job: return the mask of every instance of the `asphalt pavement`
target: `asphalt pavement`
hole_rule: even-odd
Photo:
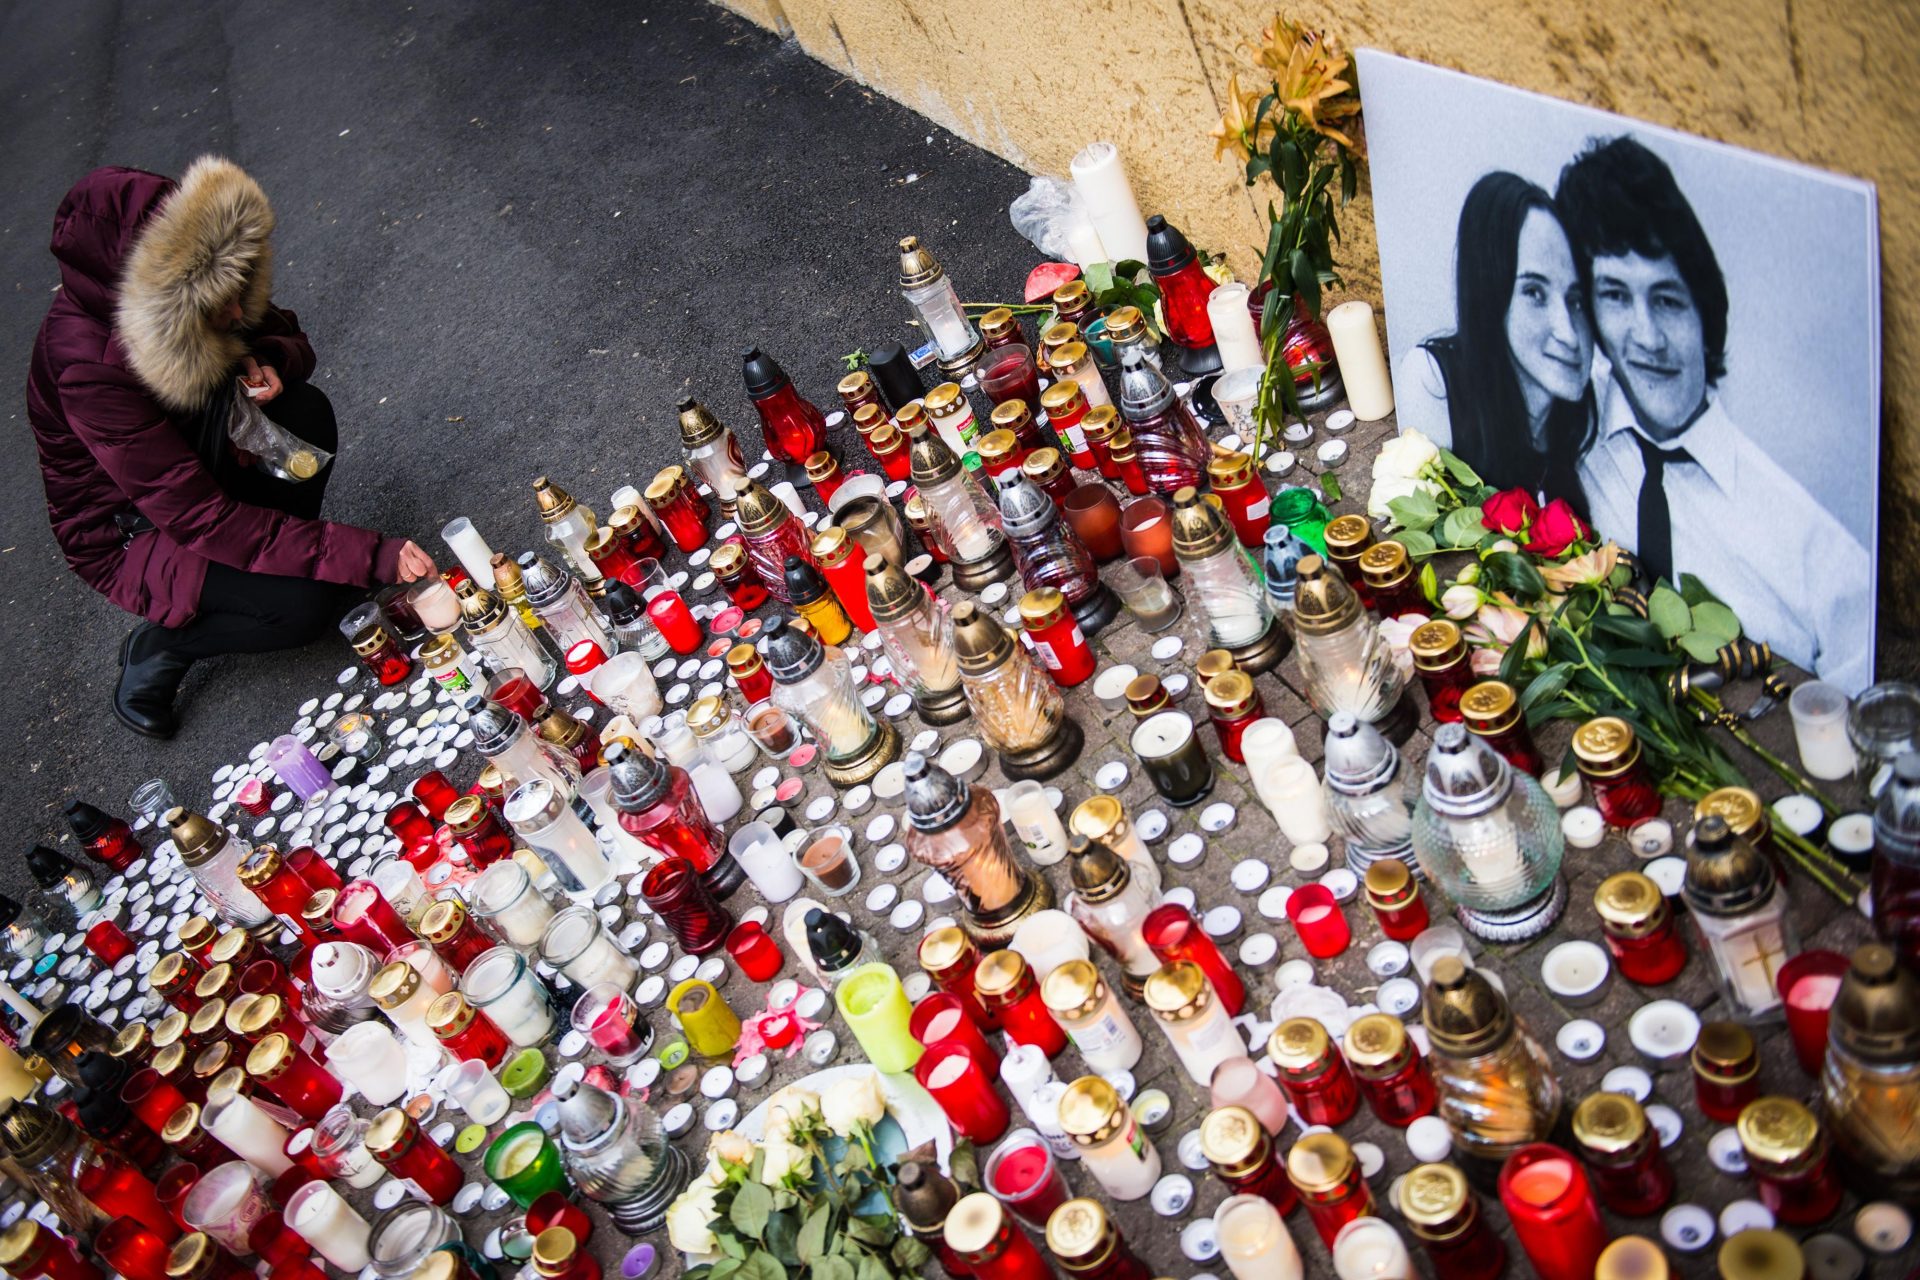
[[[139,780],[162,775],[184,802],[206,802],[210,771],[291,723],[296,705],[354,660],[343,640],[299,651],[202,663],[187,680],[180,737],[158,744],[125,732],[109,711],[117,645],[131,621],[68,572],[51,537],[22,394],[30,346],[58,276],[46,246],[59,198],[88,169],[114,163],[176,174],[206,151],[228,155],[256,175],[277,207],[276,302],[299,313],[341,422],[343,448],[328,495],[328,517],[409,535],[444,557],[437,531],[454,515],[470,515],[499,550],[525,550],[541,538],[529,482],[543,472],[604,513],[607,494],[678,457],[675,399],[689,389],[709,402],[756,453],[757,424],[739,378],[741,348],[762,343],[816,402],[831,409],[842,354],[908,335],[893,280],[901,234],[923,235],[972,299],[1015,296],[1034,255],[1003,212],[1027,177],[718,8],[693,0],[646,3],[353,3],[244,5],[15,0],[0,5],[0,279],[0,358],[17,371],[0,456],[0,651],[6,679],[6,753],[0,760],[0,891],[28,887],[15,850],[65,832],[59,806],[78,795],[120,812]]]

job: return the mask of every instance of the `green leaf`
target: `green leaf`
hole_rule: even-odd
[[[845,1257],[838,1254],[828,1254],[813,1261],[809,1266],[811,1280],[856,1280],[854,1265]]]
[[[1548,667],[1527,684],[1520,696],[1520,704],[1523,711],[1530,711],[1537,704],[1550,703],[1563,692],[1574,669],[1570,663],[1562,662]]]
[[[801,1261],[797,1253],[797,1239],[799,1228],[795,1214],[790,1210],[780,1210],[771,1214],[766,1224],[765,1241],[768,1250],[785,1266],[798,1266]]]
[[[744,1259],[744,1250],[741,1256],[728,1256],[712,1266],[709,1275],[709,1280],[734,1280],[743,1265]],[[722,1246],[731,1243],[738,1246],[738,1239],[726,1234],[716,1236]]]
[[[884,1261],[871,1255],[862,1255],[856,1265],[856,1280],[894,1280]]]
[[[1609,615],[1594,618],[1593,629],[1596,634],[1609,636],[1640,648],[1656,652],[1665,651],[1668,641],[1650,621],[1629,615]]]
[[[1299,200],[1307,180],[1307,167],[1306,158],[1298,143],[1282,134],[1276,141],[1278,160],[1277,166],[1281,174],[1281,188],[1287,202],[1291,204]]]
[[[1648,669],[1664,669],[1678,665],[1679,660],[1673,653],[1630,648],[1611,651],[1606,660],[1610,666]],[[1686,637],[1682,636],[1681,642],[1684,647]]]
[[[924,1267],[933,1256],[929,1247],[910,1235],[903,1233],[895,1242],[890,1251],[890,1255],[893,1261],[903,1272],[915,1272]]]
[[[1343,493],[1336,475],[1331,472],[1326,472],[1319,477],[1320,485],[1325,501],[1329,504],[1341,501]]]
[[[1403,530],[1426,530],[1440,517],[1439,508],[1434,496],[1425,490],[1417,490],[1406,497],[1391,499],[1388,504],[1390,512],[1396,524]]]
[[[1428,533],[1422,530],[1403,529],[1395,533],[1394,540],[1400,542],[1405,548],[1410,558],[1417,559],[1434,555],[1439,549],[1435,539]],[[1424,584],[1432,579],[1432,569],[1430,564],[1422,569],[1422,580]]]
[[[1463,548],[1475,545],[1485,531],[1481,523],[1482,514],[1480,507],[1461,507],[1448,512],[1441,524],[1439,539],[1448,547]]]
[[[979,1167],[978,1152],[970,1140],[962,1138],[954,1141],[948,1163],[949,1175],[964,1191],[982,1190],[984,1186]]]
[[[1715,648],[1729,644],[1740,635],[1741,625],[1735,614],[1723,604],[1713,601],[1703,601],[1692,610],[1693,630],[1715,641]]]
[[[1321,310],[1321,292],[1319,280],[1309,256],[1304,250],[1295,247],[1290,258],[1290,268],[1295,290],[1305,305],[1310,315],[1317,319]]]
[[[1546,594],[1546,583],[1535,566],[1525,556],[1511,552],[1497,552],[1488,556],[1483,563],[1483,584],[1507,592],[1522,603],[1534,601]]]
[[[1484,483],[1481,477],[1462,459],[1447,449],[1440,449],[1439,460],[1448,474],[1458,483],[1477,486]]]
[[[1503,656],[1497,675],[1500,679],[1512,686],[1518,686],[1521,682],[1521,672],[1524,666],[1528,635],[1524,632],[1509,647]]]
[[[1146,264],[1138,260],[1130,259],[1124,259],[1114,265],[1115,278],[1131,282],[1137,281],[1139,276],[1149,271]]]
[[[1695,661],[1706,664],[1714,663],[1717,659],[1717,651],[1721,646],[1715,643],[1711,636],[1696,630],[1679,637],[1678,643]]]
[[[1698,605],[1704,603],[1721,603],[1699,578],[1690,574],[1680,574],[1679,591],[1685,601],[1690,605]]]
[[[806,1264],[825,1253],[831,1227],[833,1212],[832,1205],[824,1203],[813,1210],[807,1217],[796,1238],[795,1253],[799,1263]]]
[[[1693,628],[1692,613],[1684,597],[1663,584],[1656,587],[1648,598],[1649,608],[1649,619],[1665,638],[1674,639]]]
[[[716,1231],[716,1237],[720,1251],[730,1260],[736,1263],[745,1259],[746,1247],[739,1237],[727,1231]]]
[[[888,1214],[868,1214],[852,1216],[847,1225],[847,1233],[854,1239],[862,1243],[873,1245],[884,1245],[891,1241],[895,1227],[895,1220]]]
[[[1422,567],[1418,580],[1422,593],[1428,601],[1437,607],[1440,595],[1435,568],[1429,563]],[[1411,546],[1408,553],[1412,554]]]
[[[743,1235],[756,1240],[760,1239],[772,1210],[772,1196],[768,1189],[758,1182],[748,1181],[741,1184],[736,1192],[730,1209],[729,1218],[734,1228]]]

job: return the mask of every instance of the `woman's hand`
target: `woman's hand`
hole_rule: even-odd
[[[263,404],[272,400],[285,389],[279,373],[270,365],[262,365],[252,355],[243,358],[243,366],[250,397],[257,403]]]
[[[398,561],[399,580],[403,583],[411,583],[437,573],[436,565],[430,556],[410,539],[401,548]]]

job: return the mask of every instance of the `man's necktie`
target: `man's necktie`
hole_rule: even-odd
[[[1671,515],[1664,483],[1664,474],[1667,464],[1691,460],[1686,450],[1664,450],[1634,431],[1633,436],[1643,455],[1645,473],[1638,500],[1638,538],[1635,554],[1652,580],[1664,578],[1671,582],[1674,578]]]

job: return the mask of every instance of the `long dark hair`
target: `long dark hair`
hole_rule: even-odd
[[[1422,344],[1435,358],[1445,380],[1454,451],[1495,488],[1537,489],[1585,508],[1575,466],[1594,433],[1591,388],[1577,402],[1554,400],[1547,415],[1545,453],[1537,451],[1505,327],[1518,266],[1518,243],[1524,219],[1535,209],[1559,218],[1551,196],[1539,186],[1511,172],[1497,171],[1481,176],[1468,193],[1459,218],[1455,257],[1456,331]]]

